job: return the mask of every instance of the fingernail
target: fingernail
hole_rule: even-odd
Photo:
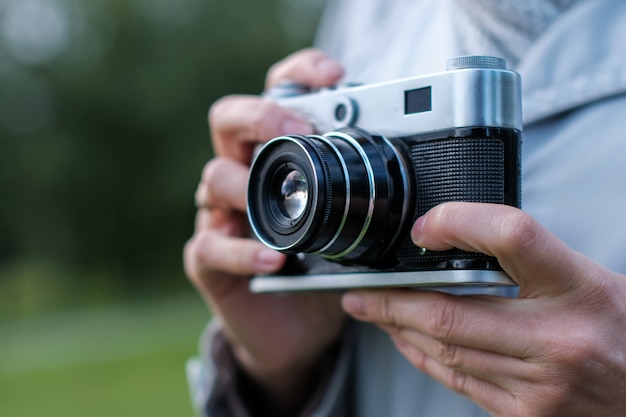
[[[420,216],[416,221],[413,226],[411,232],[411,238],[414,243],[419,246],[420,237],[421,237],[423,231],[425,220],[425,216]]]
[[[263,248],[256,253],[255,261],[255,265],[259,272],[274,272],[281,267],[284,255],[271,249],[267,248]]]
[[[348,313],[358,318],[362,318],[366,317],[365,308],[365,302],[364,298],[360,295],[356,293],[352,292],[347,292],[342,298],[342,305],[344,310]]]
[[[282,134],[286,135],[293,134],[297,134],[306,135],[315,133],[312,127],[307,121],[295,119],[290,118],[286,120],[282,123],[281,128]]]
[[[317,70],[327,77],[336,79],[340,78],[343,74],[343,68],[336,62],[330,59],[321,59],[316,65]]]

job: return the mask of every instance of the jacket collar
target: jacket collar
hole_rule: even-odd
[[[574,7],[557,21],[539,38],[519,64],[517,70],[522,75],[523,118],[525,126],[607,97],[626,93],[626,3],[622,0],[589,0]]]

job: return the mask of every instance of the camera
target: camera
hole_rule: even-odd
[[[521,82],[519,74],[507,69],[503,59],[483,56],[463,56],[450,59],[445,72],[368,85],[349,85],[313,90],[294,83],[277,86],[268,93],[269,98],[307,118],[319,134],[278,136],[262,146],[255,155],[250,171],[247,200],[249,222],[258,239],[269,247],[289,255],[286,266],[277,274],[253,277],[250,290],[257,292],[338,289],[361,287],[401,286],[418,287],[515,285],[492,256],[458,250],[432,251],[415,246],[410,239],[410,230],[416,219],[438,204],[451,201],[494,203],[521,207]]]

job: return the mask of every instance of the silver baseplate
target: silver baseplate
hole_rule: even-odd
[[[475,287],[488,286],[512,286],[516,285],[507,274],[501,271],[483,270],[442,270],[438,271],[363,273],[327,274],[313,275],[283,275],[259,276],[252,279],[250,285],[251,291],[256,293],[269,292],[281,292],[323,290],[335,290],[355,288],[394,287],[427,287],[471,286]]]

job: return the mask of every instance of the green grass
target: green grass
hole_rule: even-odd
[[[0,416],[22,417],[125,416],[192,416],[184,369],[186,359],[195,354],[199,334],[208,317],[207,309],[194,294],[174,298],[91,310],[81,310],[0,322]]]

